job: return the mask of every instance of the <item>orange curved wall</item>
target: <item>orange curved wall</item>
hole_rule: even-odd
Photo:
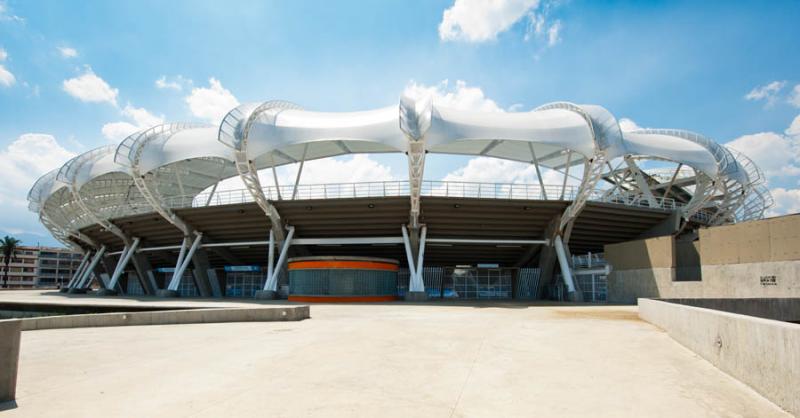
[[[316,260],[314,261],[303,261],[291,262],[287,265],[289,270],[318,269],[349,269],[398,271],[399,267],[397,264],[371,261],[358,261],[336,260]]]

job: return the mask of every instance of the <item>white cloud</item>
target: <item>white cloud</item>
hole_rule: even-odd
[[[453,6],[445,10],[438,29],[440,39],[444,41],[461,40],[471,42],[480,42],[494,40],[498,34],[507,30],[530,11],[537,8],[540,0],[455,0]]]
[[[163,74],[160,78],[155,81],[155,84],[158,89],[169,89],[178,91],[182,90],[184,86],[192,86],[192,80],[185,78],[181,75],[169,78]]]
[[[122,113],[124,116],[130,118],[136,125],[147,128],[164,123],[164,115],[155,115],[143,108],[137,108],[128,104],[123,108]]]
[[[397,180],[389,167],[381,164],[364,154],[356,154],[348,157],[328,158],[310,161],[305,163],[301,177],[301,184],[345,183],[387,181]],[[286,168],[286,172],[279,181],[283,184],[293,184],[299,165],[295,164]]]
[[[58,47],[58,49],[60,53],[63,58],[72,58],[77,57],[78,53],[76,49],[69,47],[63,46],[65,47]]]
[[[0,85],[5,87],[9,87],[15,84],[16,80],[15,76],[2,65],[0,65]]]
[[[309,161],[305,163],[301,177],[300,185],[306,185],[367,182],[394,181],[399,179],[392,172],[390,167],[379,163],[366,154],[356,154],[349,156],[333,157]],[[291,164],[277,169],[279,183],[283,186],[292,186],[295,181],[299,164]],[[218,191],[237,190],[244,188],[240,178],[236,176],[222,181],[217,188]],[[260,171],[259,176],[263,186],[275,186],[271,169]]]
[[[4,167],[4,181],[0,183],[0,207],[5,215],[11,215],[22,210],[27,204],[27,192],[39,176],[56,167],[60,166],[75,154],[61,146],[53,136],[46,134],[28,133],[20,136],[0,152],[0,166]]]
[[[774,81],[765,85],[756,87],[743,97],[748,100],[756,101],[765,100],[768,106],[773,105],[777,99],[778,94],[786,84],[786,81]]]
[[[560,36],[560,32],[562,28],[561,20],[556,20],[549,28],[547,32],[547,43],[549,47],[553,47],[561,40]]]
[[[800,108],[800,84],[796,84],[793,88],[787,100],[788,103],[795,107]]]
[[[6,87],[10,87],[17,81],[14,75],[2,65],[0,65],[0,85]],[[0,48],[0,62],[5,61],[8,56],[7,52],[2,48]],[[3,12],[0,10],[0,14]]]
[[[795,213],[800,213],[800,189],[792,189],[777,188],[770,190],[775,203],[773,207],[769,209],[769,213],[768,216],[774,216]]]
[[[772,132],[763,132],[740,137],[726,144],[728,146],[743,153],[755,162],[765,173],[769,177],[795,176],[800,174],[800,145],[798,139]]]
[[[188,96],[184,98],[191,112],[194,116],[205,120],[215,124],[221,122],[222,118],[231,110],[236,107],[239,103],[233,94],[222,86],[221,82],[214,78],[209,78],[209,87],[203,87],[193,88]]]
[[[441,181],[456,182],[499,183],[530,184],[538,184],[535,167],[531,164],[489,157],[477,157],[468,160],[467,164],[447,174]],[[546,168],[541,168],[543,182],[547,186],[554,186],[557,190],[563,183],[564,173]],[[582,168],[572,167],[567,181],[567,185],[576,185],[580,183],[579,179],[582,174]]]
[[[63,89],[70,95],[84,102],[92,102],[99,103],[106,102],[116,106],[117,104],[118,89],[112,88],[106,81],[94,74],[91,68],[87,68],[85,73],[77,77],[63,81]]]
[[[785,134],[796,139],[800,139],[800,114],[793,119],[793,120],[789,127],[785,130]]]
[[[629,132],[641,129],[634,121],[628,118],[622,118],[618,120],[618,122],[620,129],[624,132]]]
[[[104,137],[111,141],[120,141],[141,129],[140,128],[128,122],[118,121],[120,122],[113,122],[104,124],[101,130]]]
[[[772,132],[765,132],[743,136],[725,144],[728,146],[747,155],[764,171],[768,182],[772,187],[770,191],[776,204],[768,211],[768,216],[773,216],[800,212],[800,190],[785,186],[798,185],[797,178],[800,173],[800,115],[797,115],[783,134]]]
[[[101,130],[104,136],[111,141],[118,141],[123,139],[137,131],[149,128],[164,123],[164,119],[163,115],[155,115],[143,108],[137,108],[128,104],[122,109],[121,114],[130,120],[130,122],[122,121],[108,123],[103,126]]]
[[[535,168],[530,164],[511,161],[488,157],[477,157],[469,160],[466,165],[459,168],[447,174],[441,181],[462,182],[510,183],[529,183],[536,182]]]
[[[24,23],[24,19],[19,16],[11,14],[10,13],[6,3],[4,0],[0,0],[0,21],[14,21]]]
[[[489,112],[503,112],[504,110],[494,101],[486,97],[484,93],[480,87],[468,87],[465,81],[460,80],[456,81],[455,86],[451,88],[447,79],[434,86],[427,86],[411,81],[406,87],[403,94],[415,98],[419,98],[429,96],[433,98],[434,103],[443,106],[463,110],[469,110]]]

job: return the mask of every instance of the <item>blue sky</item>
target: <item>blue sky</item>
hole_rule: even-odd
[[[509,111],[527,110],[553,100],[598,104],[640,126],[679,128],[699,132],[745,151],[767,171],[777,203],[773,214],[800,210],[800,105],[800,2],[631,2],[507,0],[495,2],[473,0],[349,2],[319,1],[250,2],[246,1],[0,1],[0,160],[9,170],[6,184],[0,187],[0,234],[13,233],[30,242],[54,243],[23,204],[28,189],[37,176],[75,153],[115,141],[132,129],[160,121],[213,120],[229,103],[286,99],[313,110],[336,111],[367,109],[394,104],[405,88],[427,89],[452,104]],[[427,165],[426,178],[481,179],[481,166],[462,157],[440,157]],[[403,159],[373,155],[363,176],[405,177]],[[518,180],[519,167],[500,164],[502,181]],[[333,166],[319,165],[316,177]]]

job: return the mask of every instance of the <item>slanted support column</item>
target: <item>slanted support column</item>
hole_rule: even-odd
[[[178,291],[183,274],[191,261],[202,240],[202,233],[196,233],[196,237],[192,240],[187,236],[184,238],[173,275],[166,289],[159,290],[156,294],[161,297],[175,297],[179,295]],[[191,241],[191,246],[188,245]]]
[[[427,230],[426,226],[422,225],[416,263],[414,257],[414,253],[408,231],[408,229],[405,225],[401,225],[401,230],[409,268],[409,286],[406,295],[406,300],[411,301],[419,301],[427,299],[422,273],[424,261],[424,252]]]
[[[134,238],[130,246],[126,246],[123,251],[111,277],[108,288],[103,290],[102,294],[107,295],[112,295],[117,294],[118,290],[117,289],[119,279],[124,272],[127,265],[136,251],[140,242],[140,238]]]
[[[80,264],[75,272],[66,286],[61,289],[62,293],[74,287],[76,282],[81,278],[89,262],[89,258],[91,257],[91,251],[87,250],[84,255]]]
[[[543,245],[539,257],[540,280],[539,289],[539,298],[547,298],[547,290],[553,282],[553,277],[556,261],[556,257],[554,245],[556,235],[558,234],[561,216],[556,214],[551,220],[545,229],[544,237],[548,240],[548,245]]]
[[[564,244],[560,236],[556,235],[554,243],[556,253],[563,279],[567,289],[568,295],[568,299],[572,301],[580,300],[580,296],[576,289],[571,267],[567,258]]]
[[[78,281],[73,284],[69,291],[71,293],[85,293],[86,289],[91,281],[91,276],[104,254],[106,250],[106,246],[101,246],[99,250],[97,251],[89,264]]]
[[[264,286],[263,290],[256,292],[255,298],[260,299],[275,299],[277,295],[277,288],[278,278],[286,261],[288,254],[288,250],[291,245],[295,230],[294,226],[288,226],[288,233],[283,243],[277,263],[273,266],[271,260],[269,260],[268,271],[268,276]],[[272,243],[274,242],[274,235],[270,233],[270,242],[269,259],[274,258],[274,252]]]
[[[642,194],[649,203],[651,207],[657,207],[657,202],[644,175],[629,155],[624,158],[625,165],[626,164],[633,176],[637,187]]]

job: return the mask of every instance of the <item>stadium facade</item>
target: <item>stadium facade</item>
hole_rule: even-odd
[[[436,105],[428,98],[402,97],[398,105],[370,111],[335,113],[307,111],[283,100],[241,105],[229,112],[219,126],[178,123],[160,125],[132,134],[119,144],[87,151],[38,179],[29,193],[30,208],[58,241],[84,252],[83,264],[67,286],[73,293],[86,290],[95,276],[104,293],[272,297],[287,288],[286,262],[297,257],[376,257],[399,261],[398,294],[414,299],[436,296],[471,298],[538,298],[561,293],[571,299],[585,298],[578,276],[602,273],[595,255],[603,246],[642,237],[673,235],[691,238],[698,228],[762,218],[771,201],[762,172],[745,156],[697,133],[668,129],[643,129],[624,133],[613,115],[603,107],[562,102],[547,104],[529,112],[491,113],[459,110]],[[408,181],[307,185],[302,183],[303,163],[311,160],[358,153],[396,153],[408,156]],[[426,155],[447,154],[490,157],[530,164],[538,177],[534,184],[465,183],[424,180]],[[278,185],[275,167],[299,163],[295,184]],[[367,296],[352,275],[338,274],[336,287],[357,296]],[[240,190],[216,190],[222,180],[239,177],[245,187]],[[546,168],[562,175],[557,184],[545,184],[542,173]],[[276,186],[264,187],[260,176],[274,176]]]

